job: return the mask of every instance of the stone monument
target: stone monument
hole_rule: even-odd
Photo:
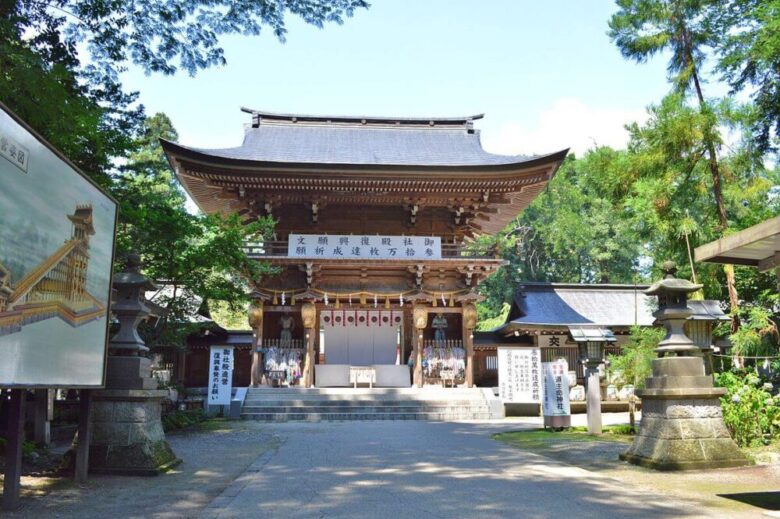
[[[130,475],[156,475],[180,462],[166,441],[161,421],[161,402],[169,392],[157,389],[157,381],[151,375],[151,361],[145,355],[148,350],[138,333],[137,326],[151,313],[144,296],[145,291],[157,288],[148,278],[140,274],[140,257],[130,254],[125,270],[114,276],[113,285],[115,292],[112,305],[112,312],[119,321],[119,331],[109,342],[105,389],[93,392],[92,427],[92,438],[89,457],[90,471],[96,473],[106,473]]]
[[[702,287],[675,277],[676,265],[672,262],[665,262],[663,268],[666,276],[644,292],[658,297],[658,310],[653,314],[666,329],[666,335],[656,349],[660,357],[653,361],[652,374],[647,380],[645,389],[637,392],[642,400],[642,416],[640,429],[631,446],[620,458],[628,462],[660,470],[675,470],[732,467],[746,465],[748,461],[730,436],[723,420],[720,399],[727,391],[723,388],[714,388],[711,376],[706,375],[700,349],[685,334],[683,327],[691,312],[687,305],[688,294]]]

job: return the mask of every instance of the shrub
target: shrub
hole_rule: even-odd
[[[733,438],[737,444],[743,447],[756,446],[769,443],[780,435],[780,407],[770,393],[763,389],[763,383],[755,373],[726,372],[716,375],[716,385],[727,389],[727,394],[721,398],[724,420]]]
[[[629,342],[623,347],[619,355],[609,355],[610,369],[612,373],[620,373],[623,384],[632,384],[639,390],[644,387],[646,378],[650,376],[652,371],[652,362],[657,356],[655,349],[665,334],[664,328],[646,328],[635,326],[631,330]]]
[[[204,421],[206,418],[205,412],[201,409],[192,410],[175,411],[165,415],[162,418],[163,431],[168,432],[188,427]]]

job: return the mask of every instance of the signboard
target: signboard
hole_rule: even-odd
[[[499,396],[504,403],[532,403],[537,404],[541,402],[541,382],[542,376],[541,367],[541,356],[539,348],[499,348],[497,349],[498,365]]]
[[[232,393],[233,346],[212,346],[210,349],[210,363],[208,393],[208,405],[230,405]]]
[[[330,235],[290,234],[288,244],[288,256],[302,258],[345,259],[375,259],[379,260],[396,259],[441,259],[441,237],[411,236],[346,235]]]
[[[571,414],[569,397],[569,388],[568,365],[566,360],[560,359],[553,362],[549,362],[543,363],[544,383],[543,415],[546,417],[561,416],[568,416]]]
[[[0,289],[0,387],[103,387],[104,379],[117,204],[46,142],[0,103]]]

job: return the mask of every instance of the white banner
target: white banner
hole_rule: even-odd
[[[549,362],[543,363],[544,385],[543,416],[566,416],[571,415],[569,395],[569,388],[568,365],[567,361],[562,358],[553,362]]]
[[[303,258],[358,259],[441,259],[441,237],[411,236],[344,235],[330,235],[290,234],[288,244],[288,256]]]
[[[497,349],[498,357],[498,370],[499,396],[504,403],[541,403],[541,380],[542,376],[540,348],[499,348]]]
[[[208,405],[229,405],[231,400],[232,386],[233,356],[233,346],[212,346],[210,349],[210,364],[208,394]]]

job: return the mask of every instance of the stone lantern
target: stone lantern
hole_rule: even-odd
[[[605,362],[605,345],[616,341],[614,335],[610,330],[596,326],[570,326],[569,331],[572,338],[577,344],[580,362],[584,365],[585,371],[587,393],[586,404],[588,428],[588,434],[598,435],[602,434],[600,375],[599,366]]]
[[[149,351],[137,331],[138,324],[151,313],[144,295],[145,291],[156,288],[152,282],[140,273],[140,257],[130,254],[125,270],[114,276],[113,284],[115,291],[112,304],[112,312],[119,318],[120,330],[109,342],[105,389],[93,392],[92,433],[89,460],[91,472],[125,475],[155,475],[180,462],[166,441],[161,421],[161,402],[169,393],[158,389],[157,381],[151,375],[151,361],[144,354]]]
[[[731,437],[723,421],[720,399],[726,392],[725,388],[713,388],[712,378],[706,375],[701,351],[685,333],[684,324],[692,312],[687,305],[688,295],[702,287],[686,280],[675,278],[676,266],[673,262],[664,262],[665,277],[654,284],[644,293],[658,297],[658,310],[653,314],[666,330],[666,335],[655,350],[660,357],[653,361],[652,376],[647,379],[645,389],[636,392],[642,400],[642,417],[640,429],[629,450],[620,456],[624,461],[661,470],[678,470],[741,466],[749,463]]]

